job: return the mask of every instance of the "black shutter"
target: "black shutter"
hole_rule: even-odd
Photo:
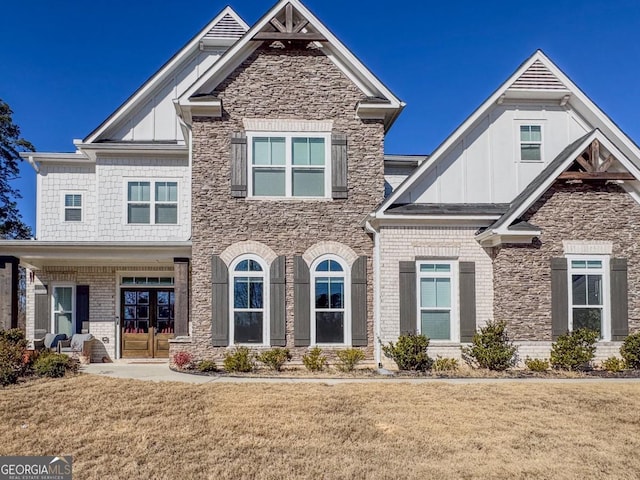
[[[401,261],[399,264],[399,295],[400,335],[416,333],[417,325],[416,314],[417,308],[416,285],[416,265],[414,261]]]
[[[610,264],[611,306],[611,339],[614,341],[622,341],[629,335],[628,320],[628,274],[627,259],[617,258],[612,258]]]
[[[332,163],[332,199],[346,199],[348,195],[347,180],[347,138],[345,134],[337,133],[332,134],[332,145],[331,149]]]
[[[475,269],[475,262],[459,262],[459,283],[460,305],[460,342],[471,342],[476,331],[476,300]]]
[[[90,317],[89,304],[89,285],[78,285],[76,288],[76,333],[83,333],[84,329],[88,334]]]
[[[34,339],[40,339],[44,338],[45,334],[51,332],[50,325],[50,296],[46,285],[35,285],[34,306]]]
[[[218,347],[227,346],[229,342],[229,301],[228,278],[228,270],[224,261],[218,255],[213,255],[211,264],[212,274],[212,345]]]
[[[294,346],[306,346],[310,345],[310,274],[308,266],[301,256],[296,256],[294,259]]]
[[[284,256],[279,256],[273,261],[270,271],[270,342],[271,346],[286,346],[286,316],[285,303],[286,289],[285,278],[286,260]]]
[[[568,330],[568,289],[567,262],[566,258],[551,258],[551,288],[552,318],[552,339],[555,340],[560,336],[566,334]]]
[[[247,196],[247,140],[244,132],[236,132],[232,134],[231,143],[230,168],[231,174],[231,193],[232,197],[241,198]]]
[[[354,263],[352,267],[351,274],[352,336],[352,346],[367,346],[367,256],[360,256]]]

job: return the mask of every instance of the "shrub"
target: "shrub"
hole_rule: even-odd
[[[80,364],[65,354],[51,353],[47,352],[42,354],[35,360],[33,368],[37,375],[44,377],[57,378],[63,377],[67,373],[76,373]]]
[[[609,357],[603,361],[601,365],[606,371],[615,373],[620,372],[624,370],[626,365],[624,360],[616,357]]]
[[[349,372],[353,371],[358,363],[365,359],[365,353],[361,349],[355,348],[348,348],[350,349],[341,350],[336,353],[338,359],[338,363],[337,365],[338,369],[344,372]]]
[[[394,360],[400,370],[407,370],[420,371],[429,370],[432,366],[433,360],[428,356],[427,351],[429,340],[425,335],[409,334],[399,336],[397,343],[390,342],[382,347],[385,356]]]
[[[620,352],[628,367],[634,369],[640,369],[640,332],[633,334],[626,337],[620,349]]]
[[[554,369],[569,370],[581,370],[588,369],[594,357],[596,348],[595,344],[598,341],[599,333],[593,330],[587,329],[580,329],[561,336],[552,344],[551,357],[551,364]]]
[[[458,360],[454,358],[449,358],[437,356],[434,362],[432,367],[434,371],[439,373],[442,372],[450,372],[458,370],[459,366]]]
[[[302,360],[304,365],[308,370],[313,372],[322,371],[327,365],[327,359],[322,353],[322,349],[316,346],[310,350],[307,354],[303,355]]]
[[[255,365],[254,357],[248,347],[238,347],[232,352],[227,352],[223,361],[224,369],[228,372],[240,372],[245,373],[254,371]]]
[[[193,361],[193,356],[190,352],[180,351],[173,354],[173,362],[178,368],[182,369],[189,368]]]
[[[196,367],[198,371],[203,372],[215,372],[218,370],[216,362],[212,360],[203,360],[199,362],[198,363]]]
[[[286,362],[291,360],[292,357],[289,349],[283,348],[274,348],[264,352],[257,356],[257,360],[266,365],[271,369],[275,371],[280,371],[282,367]]]
[[[24,337],[24,333],[18,329],[13,329],[0,332],[0,385],[4,386],[18,382],[18,378],[26,373],[30,366],[29,361],[25,361],[27,342]]]
[[[517,362],[517,347],[513,345],[506,332],[506,322],[502,321],[490,321],[483,327],[479,331],[474,334],[471,347],[463,347],[463,357],[467,363],[491,370],[498,371],[503,371],[514,366]]]
[[[550,366],[548,359],[532,359],[527,357],[524,362],[528,369],[534,372],[544,372],[548,370]]]

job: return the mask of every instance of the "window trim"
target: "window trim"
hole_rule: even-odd
[[[56,282],[51,285],[50,312],[50,324],[51,332],[56,333],[55,317],[56,313],[60,313],[64,311],[56,311],[55,306],[55,297],[54,293],[57,288],[72,288],[71,303],[71,308],[72,326],[71,330],[72,336],[76,331],[76,284],[69,282]]]
[[[573,294],[572,275],[581,273],[586,274],[589,272],[602,275],[602,305],[601,336],[600,341],[611,341],[611,309],[610,300],[611,296],[610,283],[610,255],[586,254],[567,254],[565,257],[567,261],[567,288],[568,322],[567,327],[569,332],[573,332]],[[576,269],[572,267],[572,262],[577,260],[588,261],[602,261],[602,269]]]
[[[69,190],[61,192],[62,197],[61,201],[62,207],[61,216],[61,220],[63,223],[74,224],[84,223],[85,219],[85,191],[80,191]],[[80,207],[66,207],[66,195],[80,195]],[[73,220],[66,220],[66,212],[68,208],[75,209],[80,209],[80,220],[77,221]]]
[[[520,163],[544,163],[544,126],[540,120],[525,120],[517,123],[517,138],[518,158]],[[540,141],[529,141],[523,142],[521,136],[521,127],[540,127]],[[540,145],[540,160],[530,160],[522,158],[522,145]]]
[[[229,266],[229,284],[229,305],[229,326],[228,343],[229,347],[242,346],[251,347],[270,347],[270,275],[269,264],[263,259],[257,255],[253,254],[244,254],[235,258]],[[235,306],[234,297],[235,277],[261,277],[263,281],[263,339],[262,343],[236,343],[234,337],[235,329],[234,320]],[[245,260],[254,260],[263,268],[262,272],[235,272],[236,265]]]
[[[310,347],[319,346],[323,348],[347,347],[352,345],[351,316],[351,310],[352,306],[351,297],[351,269],[347,262],[342,258],[336,255],[330,254],[325,254],[315,259],[310,266],[310,338]],[[316,338],[316,305],[315,301],[316,295],[316,279],[319,277],[342,277],[344,281],[343,317],[344,343],[317,343]],[[332,260],[338,263],[342,268],[343,272],[318,272],[317,268],[324,260]]]
[[[430,339],[430,343],[435,344],[443,344],[460,343],[459,293],[459,260],[433,259],[422,259],[416,261],[416,332],[422,335],[421,314],[422,310],[421,303],[421,284],[420,280],[423,278],[449,278],[451,291],[450,322],[450,339]],[[425,264],[450,265],[450,272],[420,272],[420,266]]]
[[[133,177],[124,177],[123,196],[124,201],[123,212],[123,225],[137,227],[143,226],[172,227],[181,226],[180,215],[181,211],[180,204],[180,200],[181,182],[179,178],[155,178]],[[150,223],[133,223],[129,222],[128,210],[129,204],[144,204],[149,204],[150,211],[149,214]],[[128,197],[129,183],[146,182],[150,184],[150,201],[129,201]],[[176,204],[176,223],[156,223],[155,208],[157,204]],[[177,193],[176,202],[156,201],[155,192],[157,183],[176,183]]]
[[[331,147],[332,137],[331,132],[282,132],[253,131],[246,132],[247,144],[247,198],[259,200],[309,200],[324,201],[332,199],[332,169]],[[279,167],[285,169],[285,196],[256,196],[253,192],[253,139],[262,137],[277,137],[285,139],[285,164]],[[325,142],[324,189],[324,196],[294,196],[292,176],[295,167],[292,163],[292,143],[293,138],[322,138]]]

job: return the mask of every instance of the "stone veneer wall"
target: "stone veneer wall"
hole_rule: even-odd
[[[278,255],[286,255],[286,282],[287,346],[293,347],[293,257],[322,241],[342,242],[360,255],[368,255],[368,305],[369,319],[367,356],[371,359],[373,351],[373,243],[362,227],[363,220],[383,198],[384,188],[383,159],[384,128],[381,121],[363,121],[355,117],[356,104],[365,97],[340,70],[318,49],[278,48],[263,46],[242,63],[218,88],[216,93],[223,101],[224,115],[223,119],[195,118],[193,126],[192,215],[192,338],[190,343],[173,343],[170,351],[189,350],[198,358],[220,358],[225,349],[211,347],[211,256],[222,252],[233,243],[252,240],[264,243]],[[325,120],[333,120],[333,131],[347,134],[348,156],[348,200],[267,200],[232,198],[230,194],[230,138],[232,133],[244,130],[242,118]],[[306,348],[292,350],[297,359]]]
[[[631,196],[615,184],[570,184],[556,182],[526,214],[523,219],[541,228],[542,233],[538,241],[531,245],[507,245],[497,248],[494,264],[494,287],[495,297],[494,308],[496,319],[506,321],[511,334],[516,340],[527,342],[536,341],[551,342],[551,277],[550,258],[564,256],[563,240],[609,241],[613,244],[612,257],[628,258],[629,312],[629,329],[631,333],[640,329],[640,254],[640,207]],[[606,349],[604,343],[601,349]]]

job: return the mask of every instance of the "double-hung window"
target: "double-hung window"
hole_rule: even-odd
[[[266,311],[266,299],[265,290],[266,269],[257,258],[245,257],[234,263],[231,270],[232,296],[231,329],[232,335],[231,342],[237,344],[267,344]]]
[[[127,224],[177,224],[178,210],[178,184],[174,181],[129,181],[127,184]]]
[[[329,176],[330,142],[330,134],[285,134],[279,133],[271,135],[264,134],[249,135],[249,155],[250,161],[249,170],[250,194],[254,197],[297,197],[326,198],[330,192]]]
[[[64,286],[54,286],[52,290],[52,324],[53,332],[61,334],[63,333],[70,337],[75,333],[74,322],[75,287],[70,285]]]
[[[607,336],[606,328],[608,317],[606,297],[606,287],[608,267],[606,258],[602,257],[569,258],[569,279],[571,287],[569,298],[570,302],[569,309],[569,330],[576,330],[582,328],[586,328],[597,331],[602,339]]]
[[[454,298],[456,262],[447,261],[419,261],[417,270],[418,284],[419,332],[433,340],[450,341],[457,341],[458,335]]]
[[[520,159],[523,161],[542,161],[542,129],[540,125],[520,125],[519,131],[520,133]]]
[[[313,299],[312,318],[312,341],[316,344],[344,344],[350,342],[348,331],[348,308],[347,301],[348,297],[346,271],[346,267],[335,259],[322,259],[312,267],[313,283],[312,295]]]
[[[64,193],[64,222],[82,222],[82,194],[78,193]]]

